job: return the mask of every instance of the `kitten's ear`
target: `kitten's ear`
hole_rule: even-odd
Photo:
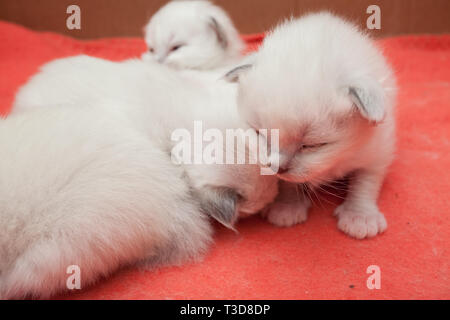
[[[238,217],[237,206],[237,202],[241,197],[236,190],[228,187],[224,187],[206,186],[198,193],[200,198],[200,204],[202,211],[222,224],[226,227],[235,231],[233,226]]]
[[[369,81],[361,86],[350,86],[348,92],[351,100],[357,108],[363,117],[375,124],[380,123],[384,119],[386,114],[385,105],[385,94],[383,88],[377,83],[373,83],[373,81]]]
[[[247,64],[236,67],[224,75],[224,79],[230,82],[238,82],[239,80],[240,75],[249,70],[252,66],[252,64]]]
[[[221,47],[225,50],[228,46],[228,40],[226,35],[222,27],[217,21],[214,17],[210,17],[210,20],[209,25],[215,33],[218,41]]]

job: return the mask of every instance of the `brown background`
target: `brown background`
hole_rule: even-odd
[[[253,33],[265,31],[285,17],[292,15],[299,15],[305,12],[326,9],[343,15],[365,26],[365,22],[368,16],[365,9],[372,4],[380,5],[381,11],[381,30],[372,31],[374,36],[382,36],[415,33],[450,33],[450,0],[299,0],[218,0],[214,2],[223,7],[229,12],[241,33]],[[79,38],[115,37],[120,36],[141,36],[143,26],[149,18],[166,0],[0,0],[0,19],[15,22],[36,30],[54,31]],[[72,4],[78,4],[81,9],[81,30],[67,30],[66,25],[66,7]]]

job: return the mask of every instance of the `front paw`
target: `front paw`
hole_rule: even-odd
[[[383,214],[378,210],[377,206],[357,207],[344,203],[335,209],[335,214],[338,219],[338,229],[351,236],[358,239],[361,239],[373,237],[385,231],[387,227],[387,223]]]
[[[295,225],[303,222],[307,220],[307,214],[311,204],[310,200],[305,200],[301,202],[273,202],[267,210],[263,215],[266,217],[269,222],[277,226],[282,227],[287,227]]]

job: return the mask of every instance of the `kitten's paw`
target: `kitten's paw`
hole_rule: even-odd
[[[358,239],[361,239],[373,237],[385,231],[387,227],[387,223],[383,214],[379,211],[377,207],[371,207],[362,209],[360,208],[354,208],[345,203],[336,208],[335,213],[338,219],[338,229],[351,236]]]
[[[310,201],[305,199],[305,201],[299,202],[284,203],[282,202],[274,202],[263,215],[266,217],[269,222],[277,226],[282,227],[287,227],[307,221],[307,214],[309,209],[311,205]]]

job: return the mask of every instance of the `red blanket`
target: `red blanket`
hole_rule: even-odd
[[[90,288],[64,296],[64,298],[123,299],[175,299],[179,298],[198,299],[376,299],[387,298],[450,299],[450,293],[450,114],[450,35],[436,36],[409,36],[386,39],[379,42],[396,71],[400,88],[398,106],[398,153],[382,190],[379,202],[381,210],[385,213],[389,226],[385,233],[372,239],[360,241],[349,238],[338,230],[332,212],[339,199],[330,197],[314,207],[307,222],[291,228],[276,228],[257,216],[238,223],[239,235],[217,226],[216,242],[203,262],[149,272],[132,269],[122,271]],[[16,91],[44,63],[53,59],[82,53],[114,60],[120,60],[140,55],[146,48],[142,39],[104,39],[92,41],[79,41],[52,33],[37,33],[9,23],[0,22],[0,113],[8,114]],[[381,273],[381,289],[367,289],[367,268],[371,265],[379,266]],[[263,36],[250,36],[245,39],[255,47]]]

